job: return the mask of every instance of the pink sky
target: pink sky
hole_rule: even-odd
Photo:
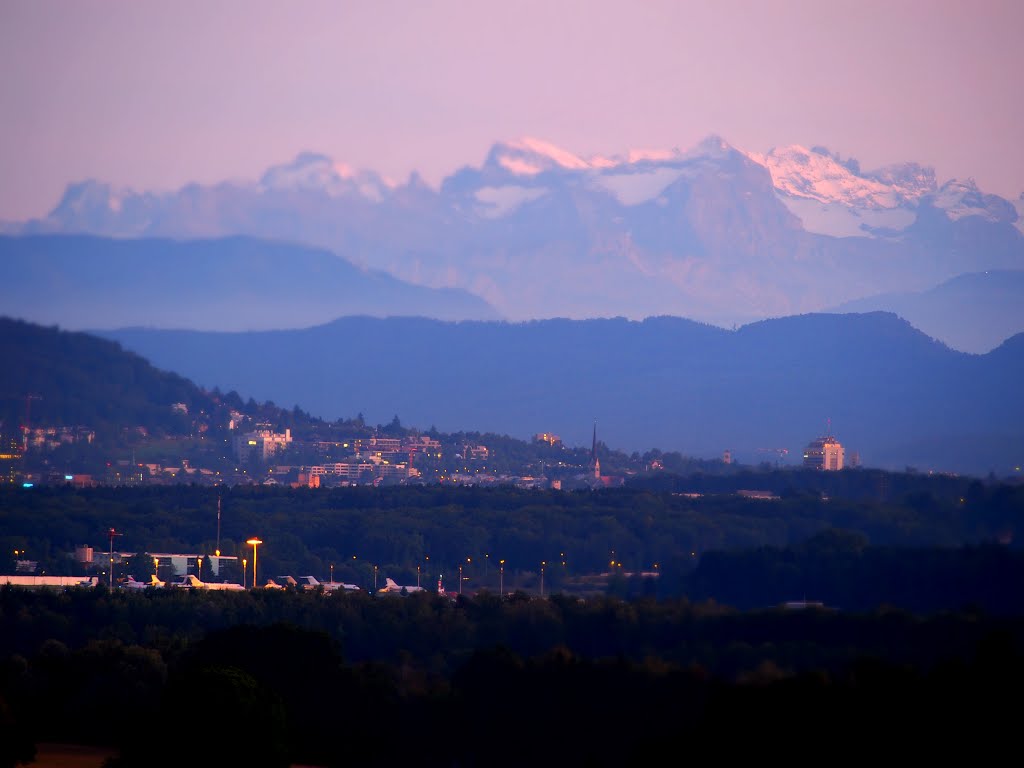
[[[533,135],[582,155],[626,153],[630,149],[688,148],[713,132],[739,148],[760,153],[785,144],[823,145],[870,168],[910,159],[934,167],[940,181],[973,176],[983,190],[1015,198],[1024,190],[1024,44],[1024,1],[860,0],[559,1],[405,0],[267,2],[263,0],[0,0],[0,221],[43,216],[57,203],[67,183],[93,178],[137,189],[175,189],[187,183],[256,178],[267,168],[307,149],[402,180],[416,169],[433,185],[462,165],[479,165],[493,142]]]

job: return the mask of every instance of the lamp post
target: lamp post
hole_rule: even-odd
[[[201,569],[203,560],[202,556],[197,556],[197,578],[202,582]]]
[[[420,587],[421,571],[421,567],[418,563],[417,566],[417,587]]]
[[[501,559],[499,562],[500,567],[499,576],[499,596],[503,598],[503,575],[505,560]]]
[[[263,543],[263,541],[254,536],[245,542],[253,547],[253,561],[254,565],[253,588],[256,588],[257,582],[257,546]]]
[[[334,568],[333,564],[330,564],[330,582],[333,586],[334,582],[333,573],[333,568]]]
[[[462,579],[463,567],[461,563],[458,565],[459,571],[459,590],[458,592],[460,596],[462,593]]]
[[[373,574],[374,580],[373,584],[374,592],[378,591],[377,590],[377,583],[378,566],[375,564],[373,567]]]
[[[109,571],[108,575],[109,579],[109,586],[113,589],[113,568],[112,545],[114,537],[124,535],[117,532],[114,528],[110,528],[108,533],[109,539],[109,551],[108,555],[109,559]]]
[[[243,558],[242,560],[243,566],[243,588],[247,588],[247,559]]]
[[[542,561],[540,571],[540,595],[543,599],[544,595],[544,576],[546,561]]]

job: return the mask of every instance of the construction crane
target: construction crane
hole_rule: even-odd
[[[778,467],[782,459],[788,455],[789,451],[787,448],[760,448],[756,449],[758,453],[770,453],[775,454],[775,465]]]

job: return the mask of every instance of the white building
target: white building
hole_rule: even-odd
[[[826,471],[837,471],[842,469],[844,465],[844,448],[832,435],[817,438],[808,445],[803,454],[803,466],[807,468],[818,469]]]
[[[235,455],[242,461],[254,459],[260,462],[265,462],[271,457],[291,444],[292,440],[290,429],[286,429],[284,433],[275,433],[270,430],[259,430],[243,434],[234,438],[233,444]]]

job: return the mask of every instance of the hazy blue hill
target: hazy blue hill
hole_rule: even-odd
[[[497,319],[497,314],[485,301],[461,290],[427,288],[406,283],[381,272],[365,271],[323,249],[246,237],[182,241],[167,239],[119,239],[77,235],[39,235],[19,237],[0,237],[0,312],[8,316],[78,330],[136,325],[158,328],[254,330],[315,325],[345,315],[402,315],[457,319]]]
[[[781,447],[789,451],[787,462],[797,462],[806,444],[830,428],[850,452],[858,451],[865,465],[903,470],[908,466],[973,474],[1008,471],[1024,452],[1024,403],[1015,391],[1024,350],[1016,343],[984,356],[951,351],[892,313],[802,315],[763,321],[731,331],[678,318],[571,320],[451,323],[411,318],[345,318],[307,330],[251,333],[208,333],[124,329],[103,334],[208,388],[216,386],[288,408],[296,405],[328,420],[362,412],[369,423],[385,423],[398,414],[404,424],[446,431],[479,430],[526,439],[538,431],[556,432],[569,444],[588,444],[595,419],[603,442],[626,452],[659,448],[711,459],[729,448],[740,462],[774,461]]]
[[[982,272],[963,274],[926,291],[882,294],[844,303],[833,310],[841,313],[877,311],[893,312],[905,318],[918,328],[958,350],[980,354],[992,350],[1007,338],[1024,330],[1024,270],[991,270]]]

